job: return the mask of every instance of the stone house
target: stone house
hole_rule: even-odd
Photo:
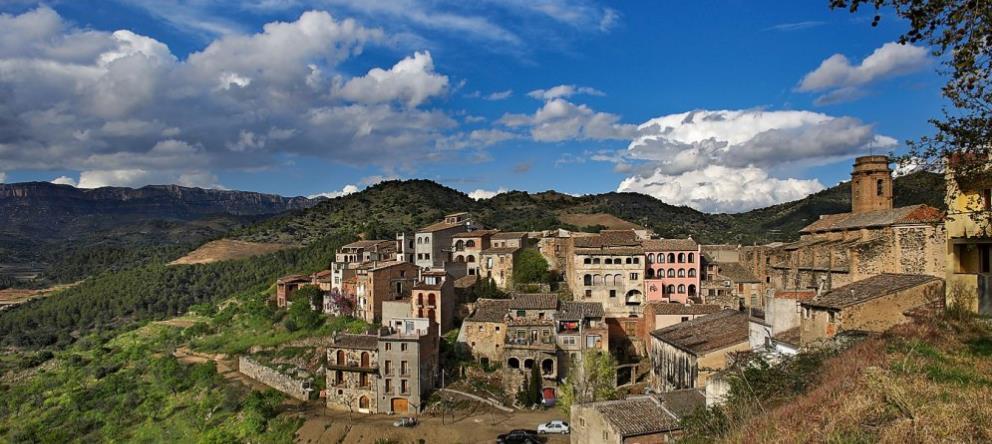
[[[644,298],[644,290],[645,258],[641,240],[633,230],[604,230],[597,236],[571,238],[570,257],[566,269],[566,280],[577,301],[602,303],[608,317],[624,317],[641,314]]]
[[[414,264],[396,261],[388,261],[386,262],[370,262],[363,264],[356,269],[354,294],[356,302],[355,316],[371,323],[378,323],[382,318],[382,302],[402,299],[409,294],[417,280],[419,269]]]
[[[492,247],[482,251],[481,255],[482,261],[480,265],[480,276],[486,279],[492,279],[497,287],[504,290],[508,290],[512,288],[513,284],[513,268],[518,254],[522,249],[519,247]]]
[[[439,327],[438,336],[442,335],[454,326],[454,313],[457,302],[454,286],[454,279],[443,271],[422,271],[420,280],[414,285],[410,301],[410,312],[413,316],[431,319]]]
[[[402,415],[418,413],[426,406],[424,404],[439,378],[438,357],[438,336],[433,333],[434,328],[429,328],[427,332],[416,330],[410,332],[392,329],[378,337],[377,350],[380,360],[380,377],[376,384],[379,412]]]
[[[730,362],[732,353],[750,350],[749,337],[748,314],[733,310],[724,310],[717,313],[701,317],[651,332],[650,356],[652,365],[652,377],[655,387],[663,391],[704,387],[707,379],[710,375],[725,368]]]
[[[507,391],[514,391],[524,386],[525,379],[531,375],[532,368],[537,366],[542,377],[542,383],[544,387],[553,388],[558,380],[558,351],[556,343],[556,323],[554,319],[517,318],[508,320],[506,325],[507,331],[504,347],[503,384]]]
[[[384,240],[360,240],[345,245],[339,248],[335,255],[335,262],[342,263],[360,263],[374,261],[388,261],[395,260],[395,256],[397,249],[396,241]]]
[[[700,390],[691,389],[670,392],[657,395],[634,396],[621,400],[605,401],[582,404],[573,404],[570,413],[570,443],[575,444],[655,444],[671,442],[678,439],[681,429],[680,423],[682,418],[705,405],[706,397]]]
[[[856,159],[852,173],[852,212],[824,216],[802,229],[800,241],[761,247],[744,248],[742,252],[742,262],[770,286],[777,289],[817,289],[823,292],[883,273],[920,274],[945,277],[946,245],[942,211],[922,204],[893,209],[891,170],[886,156],[867,156]]]
[[[452,243],[452,237],[456,234],[468,231],[472,227],[472,223],[467,213],[457,213],[446,216],[443,221],[419,229],[415,234],[415,264],[421,268],[443,268],[445,262],[450,260],[449,255]]]
[[[725,300],[722,296],[728,296],[737,303],[727,308],[761,308],[764,302],[763,298],[764,284],[748,269],[742,264],[735,262],[707,262],[707,265],[703,283],[704,289],[701,299],[707,303],[721,303]]]
[[[650,302],[645,305],[643,329],[640,335],[645,342],[650,342],[649,334],[656,330],[669,327],[676,324],[719,312],[723,309],[720,305],[710,304],[692,304],[684,305],[679,303],[659,302]]]
[[[479,275],[479,269],[482,258],[482,252],[490,247],[490,238],[498,231],[494,230],[474,230],[455,234],[451,237],[452,241],[451,248],[451,262],[467,264],[465,274],[473,276]]]
[[[946,259],[947,267],[945,273],[947,297],[947,305],[958,304],[982,315],[992,315],[992,218],[992,173],[973,179],[959,179],[954,173],[955,162],[951,161],[946,174],[947,191],[945,199],[947,203],[948,211],[945,221],[946,233]]]
[[[692,238],[686,239],[650,239],[642,241],[646,262],[646,268],[644,274],[644,282],[646,301],[678,302],[684,304],[696,297],[700,288],[700,278],[701,248]]]
[[[491,247],[496,248],[522,248],[527,246],[527,242],[528,232],[496,232],[491,236],[490,243]]]
[[[377,346],[379,336],[370,334],[340,334],[332,339],[327,349],[326,386],[327,407],[333,409],[372,414],[379,413],[378,400],[377,384],[379,365]]]
[[[509,317],[510,300],[504,299],[479,299],[475,304],[475,311],[463,321],[459,334],[458,342],[468,348],[476,360],[484,365],[488,365],[492,363],[502,363],[507,331],[506,322]]]
[[[289,306],[292,295],[296,290],[303,286],[312,285],[312,278],[304,275],[295,274],[279,278],[276,283],[276,303],[279,308],[285,308]]]
[[[584,353],[592,351],[609,352],[609,329],[605,322],[605,313],[600,303],[590,302],[575,302],[568,301],[560,303],[560,308],[555,317],[557,324],[557,345],[560,351],[558,372],[560,378],[566,377],[571,370],[570,366],[574,363],[580,370]]]
[[[942,305],[944,298],[944,280],[927,275],[894,274],[884,273],[837,288],[808,300],[801,302],[802,311],[800,324],[802,345],[811,344],[831,338],[841,331],[857,331],[882,332],[896,325],[910,320],[906,313],[912,310],[936,304]]]
[[[543,231],[537,241],[537,248],[549,264],[549,270],[561,272],[565,269],[565,265],[568,258],[567,254],[568,250],[567,243],[569,238],[573,236],[572,232],[562,229],[556,229]]]
[[[521,319],[525,318],[536,319],[552,319],[556,313],[558,308],[558,298],[556,293],[512,293],[509,306],[509,314],[512,319]]]

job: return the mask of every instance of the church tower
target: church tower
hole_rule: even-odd
[[[891,209],[893,205],[893,188],[892,171],[889,167],[889,157],[872,155],[860,157],[855,160],[852,176],[851,186],[852,198],[852,213],[862,213],[871,211]]]

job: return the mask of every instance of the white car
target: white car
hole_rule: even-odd
[[[570,428],[568,423],[560,420],[552,421],[542,424],[540,424],[537,428],[538,433],[547,434],[555,433],[562,434],[566,434],[570,433]]]

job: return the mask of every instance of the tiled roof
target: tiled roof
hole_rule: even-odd
[[[592,255],[604,255],[608,256],[617,255],[641,255],[645,251],[640,247],[599,247],[591,248],[585,247],[579,248],[578,246],[575,250],[575,254]]]
[[[386,240],[360,240],[345,245],[341,247],[342,249],[349,248],[369,248],[378,244],[382,243],[391,242]]]
[[[700,246],[691,238],[685,239],[650,239],[642,241],[641,245],[642,245],[645,251],[696,251]]]
[[[661,400],[664,407],[680,419],[692,413],[697,409],[705,406],[706,397],[702,389],[682,389],[663,393],[655,396]]]
[[[637,396],[622,400],[597,403],[594,407],[612,427],[614,431],[623,437],[630,437],[648,434],[664,432],[679,429],[679,419],[662,407],[662,402],[651,396]]]
[[[939,280],[935,277],[926,275],[884,273],[874,276],[837,288],[803,303],[805,305],[828,308],[834,308],[839,309],[863,303],[873,299]]]
[[[527,236],[527,232],[496,232],[492,237],[492,239],[505,240],[519,239],[523,238]]]
[[[655,315],[704,315],[716,313],[721,311],[721,306],[716,304],[688,304],[661,302],[652,302],[648,304],[653,308]]]
[[[739,263],[733,262],[715,262],[719,269],[718,274],[729,279],[735,283],[757,283],[761,281],[754,276],[752,272]]]
[[[917,205],[859,213],[843,213],[823,216],[818,220],[799,231],[805,233],[838,230],[845,230],[875,227],[881,227],[893,225],[935,222],[943,219],[943,214],[940,210],[926,205]]]
[[[790,299],[794,300],[803,301],[810,300],[816,296],[816,290],[779,290],[774,294],[774,298],[779,299]]]
[[[504,322],[506,316],[509,309],[510,300],[506,299],[479,299],[476,303],[476,308],[474,313],[464,321],[485,322]]]
[[[485,255],[486,254],[510,254],[514,253],[520,249],[520,247],[497,247],[493,248],[490,248],[482,251],[481,254]]]
[[[372,270],[379,270],[399,265],[406,263],[407,262],[395,260],[389,261],[374,261],[366,262],[362,264],[361,269]]]
[[[521,309],[525,310],[529,309],[542,310],[542,309],[551,310],[556,309],[558,305],[558,299],[557,294],[551,293],[515,293],[511,295],[510,309],[518,310]]]
[[[713,314],[700,317],[668,327],[651,332],[652,336],[662,341],[695,354],[700,354],[748,341],[749,335],[748,314],[739,311],[727,309]]]
[[[478,280],[478,275],[467,275],[462,277],[455,280],[454,283],[455,288],[468,288],[474,285]]]
[[[495,234],[498,233],[498,230],[492,230],[483,229],[479,230],[476,230],[458,233],[452,235],[452,238],[477,238]]]
[[[293,275],[289,275],[281,277],[277,280],[277,283],[281,283],[283,284],[287,283],[306,282],[312,282],[310,277],[298,274]]]
[[[602,230],[598,236],[580,237],[574,238],[574,247],[579,248],[626,247],[640,246],[640,240],[637,235],[633,230]]]
[[[580,320],[588,318],[603,318],[605,314],[602,304],[597,302],[576,302],[569,301],[562,302],[557,316],[559,320]]]
[[[795,327],[774,335],[774,340],[790,345],[795,346],[799,346],[800,342],[800,327]]]
[[[365,334],[340,334],[334,338],[332,346],[340,348],[366,349],[373,350],[377,348],[378,336]]]
[[[419,233],[424,233],[440,231],[457,227],[463,227],[466,225],[462,222],[458,223],[439,222],[426,226],[416,231]]]

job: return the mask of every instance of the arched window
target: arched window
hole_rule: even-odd
[[[462,240],[458,240],[455,245],[456,250],[460,251],[461,250],[465,247],[465,242]]]
[[[588,274],[586,274],[583,279],[583,283],[585,286],[589,286],[592,285],[592,276]]]
[[[666,287],[666,293],[669,294],[674,294],[675,292],[675,286],[672,284],[671,284]]]
[[[680,284],[678,287],[678,290],[677,290],[679,294],[684,294],[686,290],[686,288],[684,284]]]
[[[615,275],[614,276],[614,281],[616,285],[623,285],[623,275],[619,274]]]
[[[646,273],[645,275],[646,279],[653,279],[655,273],[653,268],[647,268]]]
[[[627,257],[625,261],[626,264],[632,264],[633,262],[633,258],[631,257]]]
[[[689,253],[688,256],[688,263],[694,263],[694,253]]]
[[[507,363],[509,368],[519,369],[520,367],[519,359],[514,357],[512,357],[508,359]]]
[[[665,256],[663,253],[659,253],[657,257],[658,263],[666,263]]]
[[[881,178],[876,181],[876,195],[881,197],[884,193],[884,182]]]
[[[585,257],[583,261],[584,264],[590,264],[592,263],[592,259],[589,257]]]
[[[672,269],[668,269],[667,273],[667,277],[672,278],[676,277],[675,276],[675,270],[673,267]]]
[[[650,264],[654,263],[654,255],[655,254],[651,253],[647,255],[647,263]]]
[[[336,353],[336,361],[337,365],[341,366],[345,365],[345,352],[339,349]]]
[[[425,244],[429,244],[430,242],[430,237],[426,237],[425,236],[424,241]]]
[[[607,258],[604,260],[604,264],[612,264],[613,262],[612,258]]]
[[[674,253],[669,253],[668,256],[668,262],[670,263],[674,263],[676,262],[675,255]]]
[[[417,244],[422,244],[423,238],[419,238],[418,236],[417,240]]]
[[[696,269],[692,268],[688,270],[688,277],[693,278],[691,277],[696,277]]]
[[[476,246],[475,241],[473,240],[469,240],[465,243],[465,247],[472,248]]]
[[[696,289],[695,285],[691,284],[688,287],[688,296],[692,297],[696,295]]]
[[[423,305],[424,301],[424,297],[423,293],[418,293],[418,303],[419,305]]]
[[[600,264],[600,257],[599,259],[598,257],[593,259],[593,264]]]
[[[454,261],[459,263],[464,262],[464,256],[460,255],[457,255]]]
[[[684,263],[685,261],[685,257],[684,253],[679,253],[678,256],[678,263]]]
[[[603,285],[603,279],[601,275],[596,274],[596,275],[593,276],[593,285]]]
[[[435,294],[433,293],[429,293],[428,296],[428,305],[430,306],[434,306],[436,301],[435,298]]]
[[[474,255],[468,255],[467,257],[467,261],[468,263],[472,263],[476,262]]]
[[[685,277],[685,269],[680,268],[681,269],[678,269],[677,275],[680,279],[681,278]]]
[[[369,367],[370,363],[370,356],[368,352],[362,352],[361,357],[361,367],[365,367],[365,368]]]
[[[361,396],[359,400],[359,408],[362,409],[368,409],[369,407],[369,399],[365,396]]]

